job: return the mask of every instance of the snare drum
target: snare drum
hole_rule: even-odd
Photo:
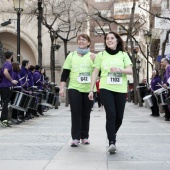
[[[153,106],[152,97],[152,95],[148,95],[143,98],[143,99],[145,103],[147,108],[149,108]]]
[[[165,88],[161,88],[155,91],[154,92],[155,95],[157,99],[158,104],[161,105],[166,105],[166,96],[167,90]]]
[[[42,97],[41,103],[38,104],[41,105],[51,107],[53,106],[54,96],[54,94],[50,92],[48,93],[46,93],[46,99],[43,99]]]
[[[157,95],[162,94],[160,93],[164,93],[168,90],[164,88],[160,88],[160,89],[154,91],[154,94]]]
[[[21,111],[26,111],[27,109],[28,104],[30,97],[27,95],[21,92],[17,91],[13,91],[11,97],[11,103],[10,107],[13,108],[14,108]]]
[[[167,105],[170,105],[170,96],[168,97],[167,97],[165,101],[166,101]]]
[[[30,97],[27,107],[27,109],[31,108],[29,109],[35,109],[36,101],[36,97],[34,96],[28,96]]]

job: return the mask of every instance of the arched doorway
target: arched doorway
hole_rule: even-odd
[[[14,55],[14,61],[18,60],[17,59],[17,35],[11,32],[0,32],[0,40],[3,46],[5,52],[7,50],[13,51]],[[20,61],[25,60],[23,59],[29,60],[32,65],[36,65],[37,58],[35,52],[35,46],[33,51],[33,47],[31,48],[29,43],[25,41],[25,39],[29,41],[29,37],[28,39],[26,36],[24,40],[22,37],[21,35],[20,46],[20,54],[21,52],[20,57],[21,55]]]

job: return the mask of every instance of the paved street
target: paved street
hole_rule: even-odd
[[[123,124],[118,134],[117,141],[117,153],[110,155],[107,151],[108,143],[105,130],[105,115],[104,111],[98,111],[96,103],[91,115],[90,137],[91,145],[81,145],[77,148],[70,147],[71,140],[70,135],[70,113],[69,108],[62,105],[58,109],[49,110],[45,115],[38,118],[35,118],[19,125],[15,125],[11,128],[6,128],[0,127],[0,169],[5,170],[82,170],[161,170],[170,170],[170,122],[164,121],[163,114],[159,117],[155,118],[148,116],[151,114],[149,109],[143,107],[139,107],[127,102],[124,120]]]

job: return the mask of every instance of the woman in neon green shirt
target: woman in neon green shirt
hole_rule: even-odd
[[[101,71],[100,80],[100,96],[106,112],[106,129],[109,142],[109,146],[108,151],[113,154],[116,150],[116,145],[115,147],[116,139],[116,134],[122,123],[125,105],[126,101],[127,85],[127,74],[132,74],[132,64],[130,59],[128,55],[125,51],[123,45],[123,41],[120,36],[116,33],[114,32],[109,32],[105,37],[105,50],[102,52],[98,53],[95,59],[94,64],[94,70],[92,74],[92,77],[91,90],[89,94],[89,99],[92,100],[93,98],[93,90],[99,71]]]
[[[77,41],[78,47],[76,51],[70,53],[67,57],[64,63],[63,68],[63,72],[61,76],[60,91],[60,95],[64,97],[64,88],[66,83],[65,83],[68,77],[69,77],[68,96],[69,96],[71,111],[71,118],[72,122],[71,133],[73,141],[72,140],[71,146],[73,147],[77,147],[80,142],[80,138],[83,145],[84,144],[88,144],[91,142],[88,140],[89,136],[89,130],[90,114],[92,105],[92,101],[88,99],[88,94],[90,90],[91,76],[93,69],[93,61],[95,57],[95,55],[90,52],[89,47],[91,42],[89,36],[86,34],[82,34],[78,36]]]

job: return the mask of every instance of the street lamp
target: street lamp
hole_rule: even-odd
[[[25,0],[13,0],[14,6],[14,10],[17,11],[17,60],[20,64],[20,19],[21,11],[23,11],[24,5]]]
[[[55,84],[55,51],[56,51],[61,47],[59,46],[61,45],[57,44],[57,40],[58,36],[57,37],[55,32],[53,33],[54,39],[54,41],[52,49],[53,50],[52,63],[52,72],[51,77],[52,75],[52,80]]]
[[[147,46],[147,83],[149,83],[149,46],[151,42],[151,37],[152,35],[150,31],[147,31],[144,36],[145,36],[145,42]]]

